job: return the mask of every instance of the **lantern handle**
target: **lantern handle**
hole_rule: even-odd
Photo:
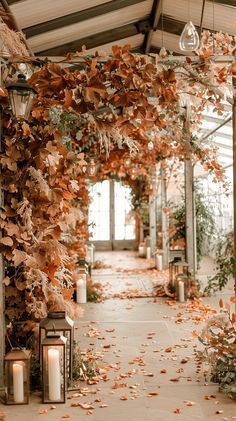
[[[6,332],[6,337],[9,343],[11,351],[14,349],[14,348],[11,341],[7,331]]]

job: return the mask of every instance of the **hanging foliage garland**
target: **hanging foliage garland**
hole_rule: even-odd
[[[79,65],[64,66],[48,62],[38,71],[33,74],[30,81],[38,93],[29,123],[11,121],[6,109],[4,116],[2,148],[0,162],[3,175],[4,205],[1,215],[1,226],[3,234],[0,242],[6,263],[6,314],[9,320],[39,320],[46,315],[48,309],[66,309],[72,316],[75,309],[71,299],[73,292],[77,256],[85,254],[85,245],[89,235],[87,221],[88,198],[86,168],[90,156],[97,156],[100,164],[98,172],[93,181],[112,176],[117,176],[129,185],[141,179],[144,185],[149,179],[150,169],[160,160],[185,160],[186,151],[190,152],[193,160],[202,162],[203,166],[215,174],[216,179],[222,181],[225,172],[216,160],[214,151],[201,146],[183,130],[185,109],[179,105],[180,93],[185,92],[195,98],[190,119],[191,132],[197,128],[205,104],[210,103],[214,105],[217,112],[222,113],[222,87],[231,71],[230,66],[214,70],[213,79],[209,80],[209,70],[212,76],[212,63],[206,46],[197,60],[188,58],[183,62],[158,61],[158,56],[150,57],[130,53],[128,46],[122,48],[115,46],[111,57],[106,59],[99,57],[91,58],[78,56],[81,61]],[[151,150],[147,146],[151,142]]]

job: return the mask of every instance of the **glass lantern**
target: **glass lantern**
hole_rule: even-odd
[[[78,261],[77,261],[79,266],[77,268],[77,272],[80,274],[84,274],[88,275],[88,264],[85,258],[79,257]]]
[[[66,360],[67,376],[67,380],[72,379],[72,372],[73,352],[74,330],[74,321],[67,316],[66,315],[65,311],[50,311],[45,319],[42,320],[39,325],[39,350],[40,362],[41,360],[41,348],[43,340],[48,336],[53,335],[63,336],[67,338],[66,351]]]
[[[12,112],[12,113],[16,119],[28,119],[33,104],[33,100],[35,96],[36,92],[32,86],[28,84],[24,75],[19,73],[17,81],[12,83],[8,84],[7,88],[9,95],[9,100]]]
[[[99,167],[98,161],[97,163],[96,158],[96,157],[91,157],[87,165],[87,173],[89,177],[93,177],[97,174]]]
[[[189,277],[185,274],[180,274],[175,277],[175,299],[180,302],[185,302],[187,299],[190,287],[190,281]]]
[[[4,356],[5,372],[5,405],[28,404],[29,400],[30,382],[29,378],[30,368],[30,363],[31,351],[24,349],[13,349],[8,353]]]
[[[175,259],[169,263],[170,285],[171,284],[172,287],[175,288],[175,279],[177,275],[183,274],[187,276],[188,276],[188,263],[182,260],[175,260]]]
[[[42,343],[42,384],[43,392],[42,403],[65,403],[66,397],[65,393],[66,391],[66,346],[67,338],[63,336],[54,335],[45,337]]]

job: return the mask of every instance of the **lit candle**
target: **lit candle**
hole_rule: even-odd
[[[180,300],[180,302],[184,302],[185,300],[184,287],[184,283],[183,281],[179,281],[178,284],[179,302]]]
[[[162,256],[161,255],[157,255],[156,259],[157,261],[157,269],[161,271],[163,270],[162,260]]]
[[[80,275],[80,279],[76,282],[76,299],[77,303],[86,303],[87,301],[87,294],[86,279],[86,275]]]
[[[53,401],[57,401],[61,399],[61,394],[60,373],[60,365],[59,354],[59,350],[51,348],[48,351],[48,373],[49,395],[49,400]]]
[[[146,257],[147,259],[151,259],[151,247],[147,247],[146,252]]]
[[[17,363],[13,363],[13,396],[14,402],[19,403],[25,402],[24,401],[24,382],[23,371],[23,367],[22,365]]]

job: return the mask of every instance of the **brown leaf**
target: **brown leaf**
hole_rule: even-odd
[[[0,239],[0,243],[5,245],[7,246],[11,246],[13,245],[13,241],[11,237],[3,237],[1,238]]]
[[[71,415],[69,414],[65,414],[61,417],[64,419],[72,418],[71,417]]]
[[[127,396],[125,395],[121,395],[120,400],[124,400],[123,401],[127,400]]]
[[[182,410],[181,408],[176,408],[174,411],[174,413],[179,414],[183,411]]]
[[[180,362],[182,364],[184,364],[188,362],[190,360],[187,358],[182,358]]]

